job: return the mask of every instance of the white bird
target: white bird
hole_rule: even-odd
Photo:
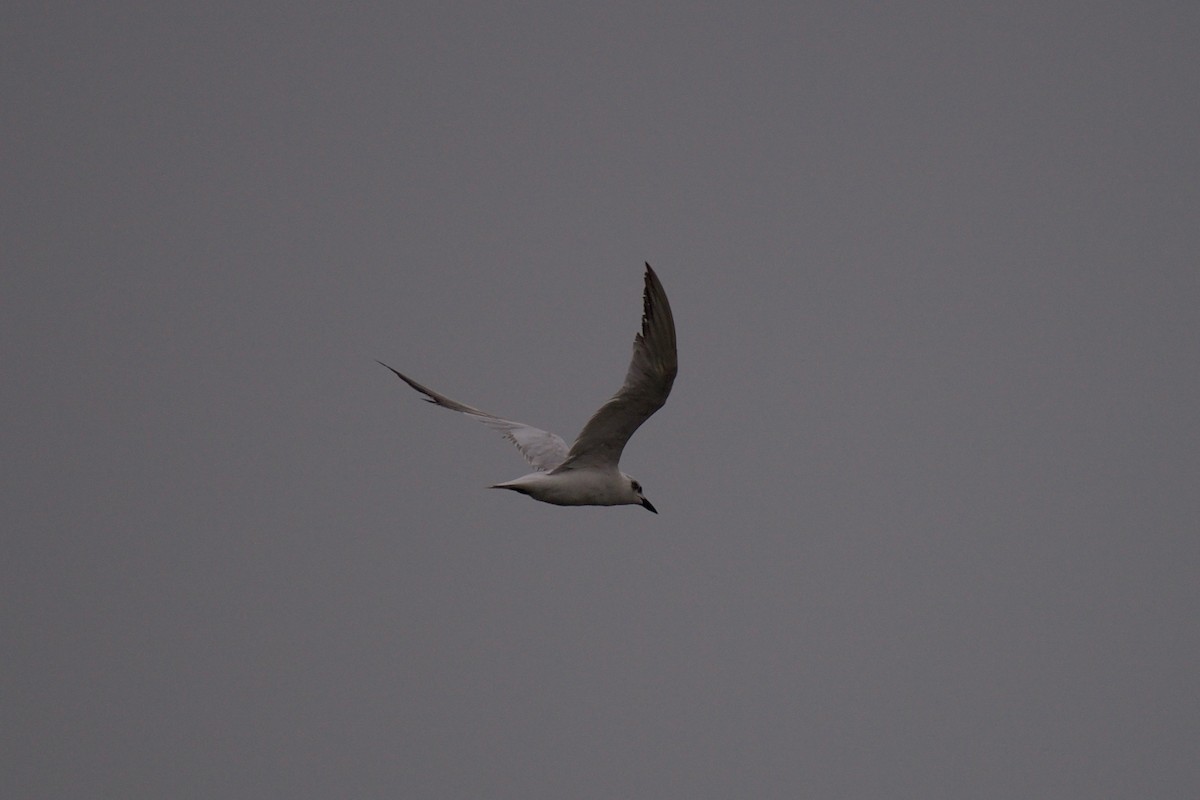
[[[636,429],[665,404],[677,372],[676,334],[670,306],[658,277],[647,262],[644,281],[642,328],[634,341],[632,358],[623,384],[619,391],[593,414],[569,449],[561,436],[518,422],[510,421],[456,401],[427,388],[384,363],[378,361],[433,404],[468,415],[501,433],[516,446],[535,471],[513,480],[489,486],[517,491],[540,501],[558,505],[639,505],[657,514],[656,509],[644,495],[640,483],[617,469],[623,448]]]

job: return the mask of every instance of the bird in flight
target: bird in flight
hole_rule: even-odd
[[[433,404],[468,415],[504,435],[534,468],[535,472],[488,487],[514,490],[543,502],[566,506],[589,505],[639,505],[657,514],[638,481],[617,468],[625,444],[640,425],[665,404],[677,372],[676,334],[671,309],[661,283],[649,263],[645,265],[642,326],[634,341],[632,358],[622,388],[592,415],[570,448],[560,436],[519,422],[507,420],[449,398],[417,382],[384,363],[379,362]]]

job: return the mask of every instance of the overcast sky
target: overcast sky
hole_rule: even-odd
[[[0,15],[3,434],[3,795],[15,798],[1197,798],[1200,778],[1200,4],[1179,2],[839,3],[395,3],[7,4]],[[622,380],[640,315],[642,262],[654,265],[675,309],[681,366],[670,402],[635,435],[621,462],[658,508],[559,508],[483,487],[527,471],[517,452],[492,431],[424,403],[374,358],[460,400],[571,437]]]

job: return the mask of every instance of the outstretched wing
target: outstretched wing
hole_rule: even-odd
[[[672,313],[661,282],[647,262],[644,283],[642,329],[635,337],[632,359],[622,388],[591,417],[571,447],[566,459],[557,470],[562,471],[583,467],[616,467],[625,444],[641,424],[665,404],[677,372],[676,335]]]
[[[563,463],[567,456],[568,450],[566,443],[560,436],[521,423],[503,419],[489,413],[455,401],[420,384],[382,362],[377,362],[384,366],[415,390],[424,395],[427,401],[448,409],[466,414],[491,428],[500,432],[515,445],[527,461],[538,471],[546,471],[554,469]]]

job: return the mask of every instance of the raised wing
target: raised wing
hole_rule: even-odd
[[[415,390],[424,395],[427,401],[448,409],[466,414],[491,428],[500,432],[514,444],[528,462],[538,471],[549,471],[561,465],[567,457],[568,449],[564,440],[558,435],[517,422],[503,419],[489,413],[455,401],[420,384],[382,362],[377,362],[384,366]]]
[[[676,335],[672,313],[662,284],[647,262],[644,283],[642,329],[635,337],[631,362],[622,388],[591,417],[573,444],[565,460],[556,470],[563,471],[583,467],[616,467],[625,445],[634,432],[654,413],[665,404],[677,372]]]

